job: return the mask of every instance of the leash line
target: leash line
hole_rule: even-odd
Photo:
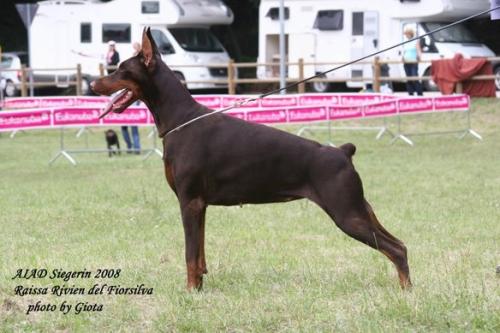
[[[338,66],[291,84],[251,98],[236,102],[229,106],[221,109],[216,110],[194,118],[182,124],[162,135],[159,137],[165,137],[199,120],[216,114],[225,112],[230,110],[264,98],[307,82],[311,80],[325,75],[329,73],[354,64],[380,54],[414,41],[460,24],[475,18],[486,14],[496,10],[500,10],[500,5],[483,11],[453,22],[424,34],[402,42],[391,46],[370,54]]]

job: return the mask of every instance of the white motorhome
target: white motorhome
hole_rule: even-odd
[[[307,0],[285,0],[285,33],[287,60],[292,63],[301,58],[306,62],[345,62],[359,58],[403,41],[403,31],[410,24],[419,36],[446,24],[489,8],[490,0]],[[495,54],[487,47],[479,42],[467,29],[464,25],[458,25],[421,40],[421,44],[423,51],[422,60],[431,60],[443,57],[451,57],[456,53],[461,53],[466,57],[491,57]],[[259,15],[259,62],[273,63],[279,55],[279,0],[261,0]],[[351,78],[372,77],[372,65],[357,64],[328,74],[326,78]],[[304,66],[305,77],[323,72],[333,67],[333,65]],[[260,67],[257,74],[260,79],[277,75],[271,66]],[[381,59],[400,59],[402,49],[395,49],[381,55]],[[389,73],[393,77],[405,76],[402,65],[391,65]],[[329,87],[328,83],[312,83],[312,89],[319,92],[326,91]],[[297,66],[292,65],[288,67],[288,77],[298,77]],[[430,74],[430,64],[419,66],[420,75]],[[364,83],[353,80],[346,83],[348,87],[361,87]],[[431,89],[432,82],[423,82],[426,88]]]
[[[75,68],[76,64],[81,64],[84,81],[83,90],[87,90],[89,82],[99,74],[99,64],[104,64],[109,40],[116,41],[116,47],[122,61],[133,55],[133,42],[141,42],[143,28],[149,26],[164,60],[181,79],[196,81],[227,78],[226,64],[230,58],[221,44],[208,28],[213,25],[227,25],[233,22],[233,12],[220,0],[113,0],[109,1],[89,0],[41,1],[31,26],[30,56],[32,69]],[[56,81],[58,85],[63,86],[75,75],[74,71],[34,71],[35,78],[48,78]],[[223,83],[187,83],[188,89],[206,89],[228,87]],[[218,64],[222,67],[207,67],[206,64]],[[177,65],[190,65],[193,67],[174,67]]]

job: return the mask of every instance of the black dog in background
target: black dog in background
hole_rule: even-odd
[[[111,129],[108,129],[105,133],[105,138],[106,140],[109,157],[110,157],[118,152],[118,154],[121,154],[119,141],[117,135],[115,131]],[[116,146],[117,149],[112,149],[112,146]]]

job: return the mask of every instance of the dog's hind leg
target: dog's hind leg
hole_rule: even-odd
[[[368,245],[373,248],[378,250],[390,259],[396,267],[398,273],[400,285],[404,289],[411,287],[411,283],[407,258],[407,250],[403,243],[385,230],[377,220],[374,214],[370,214],[367,209],[359,208],[344,216],[338,217],[331,213],[331,209],[327,208],[326,211],[334,220],[336,224],[340,229],[353,238]]]
[[[187,289],[191,290],[194,288],[201,290],[203,283],[203,275],[206,271],[206,265],[204,255],[204,223],[206,208],[206,203],[200,198],[188,200],[187,202],[181,202],[181,208],[183,224],[185,236],[185,252],[187,271]]]
[[[383,253],[394,263],[397,269],[401,287],[404,289],[411,287],[411,283],[409,270],[407,256],[407,251],[406,247],[403,242],[398,239],[387,231],[380,223],[377,218],[370,204],[365,200],[365,206],[369,216],[370,223],[374,225],[377,230],[389,239],[390,246],[396,248],[392,252],[380,250]]]
[[[412,286],[411,283],[407,258],[407,252],[406,248],[402,242],[388,232],[378,221],[369,204],[364,200],[361,182],[357,173],[352,169],[348,170],[344,170],[341,175],[323,185],[316,191],[319,200],[317,202],[335,222],[338,227],[344,232],[353,238],[368,245],[373,248],[378,250],[386,256],[393,262],[397,269],[401,287],[404,289]]]
[[[200,229],[200,244],[198,262],[198,267],[202,274],[207,274],[208,272],[206,264],[205,253],[205,226],[206,206],[203,210],[202,215],[202,219]]]

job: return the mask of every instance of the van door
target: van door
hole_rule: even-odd
[[[379,16],[377,11],[365,11],[363,12],[352,12],[352,38],[351,59],[354,60],[375,52],[379,50]],[[351,78],[372,77],[372,64],[356,64],[351,66]]]
[[[288,61],[292,63],[296,63],[302,58],[305,63],[310,63],[315,62],[316,46],[316,35],[311,33],[295,33],[289,35],[288,39],[289,43],[289,50]],[[309,77],[315,75],[315,65],[305,65],[304,68],[304,77]],[[289,65],[288,70],[289,76],[295,78],[299,77],[298,65]]]

